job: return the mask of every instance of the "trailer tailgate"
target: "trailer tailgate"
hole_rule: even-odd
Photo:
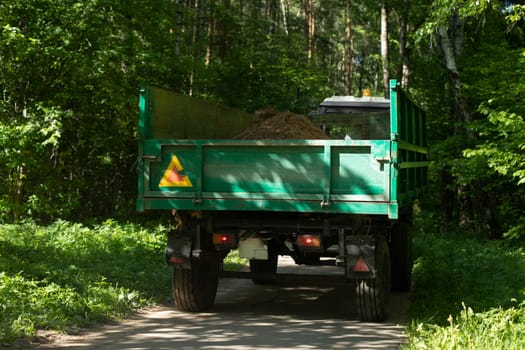
[[[150,140],[144,143],[144,153],[142,157],[142,176],[139,180],[139,209],[242,210],[254,210],[377,214],[394,215],[397,203],[392,191],[392,178],[395,172],[390,153],[392,141],[386,140],[348,141],[338,140]]]

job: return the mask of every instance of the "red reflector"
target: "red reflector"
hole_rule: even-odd
[[[187,262],[187,259],[183,257],[175,257],[173,256],[168,259],[169,263],[174,264],[183,264]]]
[[[370,272],[370,270],[368,266],[362,258],[359,258],[352,270],[355,272]]]
[[[312,235],[298,235],[296,241],[297,245],[303,247],[321,247],[321,238],[320,236]]]
[[[235,246],[236,244],[236,235],[234,234],[214,233],[213,236],[213,244],[219,246],[217,245],[230,246]]]

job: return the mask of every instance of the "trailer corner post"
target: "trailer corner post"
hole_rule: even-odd
[[[391,79],[390,82],[390,128],[391,140],[397,140],[399,132],[398,127],[398,102],[397,89],[399,85],[395,79]]]
[[[324,173],[323,196],[323,200],[321,203],[321,208],[329,208],[330,204],[330,198],[332,178],[331,163],[331,149],[332,145],[329,142],[324,145]]]

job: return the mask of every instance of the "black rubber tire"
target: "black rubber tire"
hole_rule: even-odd
[[[356,291],[358,312],[361,320],[367,322],[378,322],[383,321],[386,317],[386,305],[390,289],[391,278],[389,250],[386,241],[380,238],[376,244],[376,277],[371,279],[362,279],[356,281]]]
[[[277,271],[278,259],[278,255],[272,244],[269,244],[268,249],[268,260],[262,260],[250,259],[250,269],[252,280],[255,284],[268,284],[272,283],[273,279],[273,275],[275,275]]]
[[[393,225],[391,235],[390,251],[392,276],[392,291],[407,292],[411,290],[413,258],[412,253],[412,232],[410,223],[406,221],[398,221]]]
[[[173,293],[175,302],[179,310],[187,312],[197,312],[204,311],[210,308],[214,305],[218,285],[220,261],[212,261],[196,260],[191,262],[191,269],[183,269],[179,267],[174,267],[173,272]]]
[[[308,253],[302,252],[304,253],[300,253],[298,258],[296,259],[296,263],[302,265],[300,264],[307,265],[319,265],[321,256],[319,253]]]

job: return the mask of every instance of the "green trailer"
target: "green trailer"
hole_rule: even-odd
[[[410,288],[412,262],[411,255],[411,239],[412,203],[425,190],[428,164],[424,112],[410,101],[395,81],[390,82],[390,100],[372,97],[332,97],[323,101],[316,112],[308,117],[331,138],[320,140],[243,140],[233,138],[253,123],[253,116],[244,112],[181,95],[155,87],[143,86],[140,93],[138,211],[165,210],[176,216],[178,226],[167,235],[166,260],[173,268],[174,299],[179,310],[195,312],[213,307],[223,259],[233,249],[238,249],[242,257],[250,259],[250,277],[256,283],[270,283],[281,277],[276,273],[278,255],[291,256],[297,264],[315,264],[325,257],[331,257],[344,272],[344,282],[355,286],[359,311],[362,320],[379,321],[385,318],[385,299],[391,289],[405,291]]]

